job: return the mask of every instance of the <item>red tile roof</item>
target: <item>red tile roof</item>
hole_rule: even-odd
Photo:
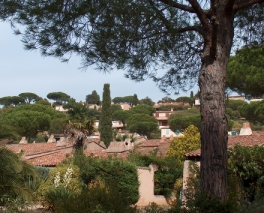
[[[46,143],[36,143],[20,144],[16,144],[6,145],[7,148],[16,153],[18,153],[23,152],[25,156],[29,156],[32,155],[45,153],[58,150],[65,149],[65,147],[71,147],[74,145],[71,143],[66,143],[66,146],[62,146],[56,147],[57,143],[56,142],[52,143],[48,143],[44,142]]]
[[[68,149],[73,147],[72,143],[67,143],[67,146],[57,147],[57,143],[30,143],[28,144],[18,144],[6,145],[7,148],[16,153],[24,152],[23,158],[29,163],[36,166],[49,166],[47,167],[55,166],[60,163],[68,157],[72,157],[72,152]],[[162,138],[163,139],[158,139],[148,140],[140,142],[135,146],[137,151],[143,154],[149,154],[152,150],[158,149],[158,156],[165,156],[169,147],[171,140]],[[129,150],[125,150],[121,152],[112,153],[108,153],[107,150],[93,150],[95,151],[88,150],[84,150],[84,154],[88,156],[97,156],[101,158],[106,158],[109,156],[117,157],[118,158],[126,159],[130,152]],[[124,143],[117,142],[113,142],[110,144],[114,147],[123,147]],[[88,143],[98,141],[96,140],[92,139],[87,141]]]
[[[249,146],[260,145],[264,145],[264,132],[262,131],[254,131],[253,130],[252,135],[248,135],[230,136],[228,138],[228,148],[231,148],[238,144],[242,146]],[[202,150],[198,149],[185,154],[186,157],[198,157],[201,155],[201,151]]]
[[[63,152],[56,152],[58,153],[54,153],[41,156],[36,157],[26,160],[29,163],[33,165],[38,166],[53,167],[65,160],[69,157],[73,156],[71,155],[73,154],[67,154]]]

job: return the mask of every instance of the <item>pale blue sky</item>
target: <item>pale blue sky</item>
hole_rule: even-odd
[[[14,35],[8,22],[6,23],[0,22],[0,71],[1,75],[0,80],[0,97],[9,96],[16,96],[23,92],[31,92],[35,93],[41,97],[46,99],[46,95],[51,92],[62,92],[66,93],[78,101],[84,101],[87,94],[91,94],[94,89],[102,98],[103,87],[104,83],[110,83],[111,98],[118,97],[122,97],[135,94],[141,99],[147,96],[156,102],[166,96],[166,95],[159,90],[155,83],[150,80],[147,80],[143,82],[137,83],[128,79],[124,78],[124,72],[119,70],[118,71],[114,71],[110,74],[99,73],[99,72],[90,68],[85,71],[80,70],[80,58],[72,57],[68,63],[61,63],[58,58],[48,57],[42,57],[38,51],[28,51],[24,50],[22,42],[20,41],[21,37]],[[173,95],[169,96],[174,99],[180,96],[189,96],[190,90],[186,93],[182,93],[179,95]],[[192,90],[196,93],[199,87],[196,87]]]

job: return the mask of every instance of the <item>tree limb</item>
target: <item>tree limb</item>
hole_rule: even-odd
[[[202,27],[196,26],[187,26],[189,27],[180,28],[172,30],[178,33],[181,33],[189,31],[195,31],[201,34],[202,35],[204,35],[204,31]]]
[[[234,12],[238,12],[237,11],[245,9],[253,5],[253,4],[264,3],[264,0],[251,0],[244,2],[240,2],[234,5],[233,10]]]
[[[188,1],[192,6],[192,7],[197,15],[203,27],[205,27],[206,30],[209,30],[209,22],[207,18],[206,12],[202,9],[197,1],[198,0],[188,0]]]
[[[171,0],[158,0],[161,2],[167,5],[171,6],[175,8],[182,9],[180,10],[186,11],[191,13],[195,13],[195,10],[193,8],[186,5],[180,4],[175,2]]]

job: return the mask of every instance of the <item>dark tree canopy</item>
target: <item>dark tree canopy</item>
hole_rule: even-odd
[[[112,114],[116,112],[117,111],[122,110],[122,107],[120,105],[116,104],[112,104],[111,106],[111,110]]]
[[[0,98],[0,105],[8,106],[11,105],[16,106],[20,104],[23,104],[25,102],[24,98],[23,98],[19,96],[8,96]]]
[[[154,103],[151,98],[150,99],[147,95],[147,97],[140,100],[139,103],[142,104],[152,106],[154,105]]]
[[[27,49],[40,49],[43,56],[55,56],[66,62],[73,52],[81,56],[84,68],[90,65],[94,65],[106,71],[115,68],[126,70],[126,77],[136,81],[140,81],[150,78],[154,80],[162,91],[178,93],[179,89],[186,90],[193,86],[197,81],[200,88],[201,106],[201,151],[202,155],[201,168],[201,189],[209,198],[217,196],[222,201],[227,200],[227,137],[228,123],[225,113],[225,89],[226,69],[229,57],[233,44],[242,45],[263,44],[264,18],[264,0],[150,0],[146,1],[130,0],[125,1],[121,0],[112,1],[104,0],[92,1],[88,0],[82,1],[54,0],[49,1],[33,0],[15,0],[0,2],[0,19],[11,21],[13,25],[23,24],[23,31],[15,30],[17,34],[22,33],[22,39]]]
[[[62,104],[67,102],[70,98],[70,96],[65,93],[61,92],[52,92],[48,94],[47,93],[47,98],[55,101],[56,104]]]
[[[232,90],[240,94],[244,94],[247,96],[264,96],[264,45],[259,45],[261,46],[246,47],[237,51],[235,55],[230,57],[227,68],[226,86]]]
[[[174,102],[176,101],[168,96],[163,97],[161,100],[157,101],[163,103],[169,103]]]
[[[19,96],[23,98],[24,98],[25,102],[26,103],[30,104],[31,102],[35,102],[40,100],[43,99],[34,93],[28,92],[23,92],[25,93],[20,93]]]
[[[246,47],[237,51],[235,55],[230,57],[229,62],[227,68],[227,77],[226,81],[227,87],[236,92],[240,94],[244,94],[247,96],[251,96],[255,97],[264,95],[264,45],[259,45],[261,46]]]
[[[191,106],[194,104],[194,99],[186,96],[181,96],[183,97],[178,97],[176,100],[176,102],[181,102],[184,103],[182,104],[187,103]]]
[[[130,104],[130,106],[134,106],[138,104],[138,99],[136,94],[132,95],[134,96],[117,97],[113,98],[112,100],[115,104],[119,104],[126,103]]]
[[[86,96],[86,103],[89,104],[93,104],[100,105],[100,97],[94,89],[92,92],[92,93]]]
[[[129,110],[118,110],[114,112],[112,116],[114,120],[120,120],[124,125],[126,124],[126,120],[132,115],[134,115],[132,114],[134,113]]]
[[[147,105],[143,104],[140,104],[130,109],[131,112],[139,114],[146,114],[152,116],[152,114],[156,111],[154,107],[152,106]]]

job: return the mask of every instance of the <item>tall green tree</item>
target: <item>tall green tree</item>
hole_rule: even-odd
[[[100,105],[100,97],[97,93],[96,90],[93,90],[92,93],[87,95],[86,98],[86,103],[89,104],[93,104]]]
[[[26,103],[30,104],[31,102],[35,102],[43,99],[34,93],[28,92],[23,92],[25,93],[20,93],[19,96],[23,98],[24,98],[25,102]]]
[[[226,81],[227,87],[234,91],[247,96],[264,96],[264,45],[263,45],[249,47],[245,47],[237,51],[235,55],[230,57],[227,68],[227,76]]]
[[[199,0],[171,0],[125,1],[121,0],[111,1],[102,0],[98,1],[77,1],[55,0],[51,1],[13,0],[0,2],[0,18],[11,21],[14,27],[16,23],[24,25],[23,32],[16,30],[17,34],[22,34],[26,48],[31,49],[39,48],[44,56],[54,56],[66,61],[72,52],[82,56],[84,67],[95,64],[99,68],[105,70],[114,67],[127,70],[126,77],[139,82],[149,77],[155,81],[162,91],[174,91],[179,93],[179,89],[186,90],[193,86],[198,80],[201,96],[201,148],[203,156],[201,163],[201,190],[210,197],[219,197],[223,202],[227,197],[227,131],[228,123],[225,114],[225,81],[227,65],[233,43],[249,45],[263,43],[264,13],[264,0],[213,0],[209,1]],[[157,72],[161,67],[164,72]]]
[[[107,147],[108,147],[113,138],[112,133],[112,116],[111,105],[110,88],[110,84],[104,84],[103,95],[102,104],[102,108],[99,123],[100,140],[104,142]]]
[[[132,105],[135,106],[139,103],[139,98],[138,100],[137,94],[134,94],[133,96],[133,100]]]

